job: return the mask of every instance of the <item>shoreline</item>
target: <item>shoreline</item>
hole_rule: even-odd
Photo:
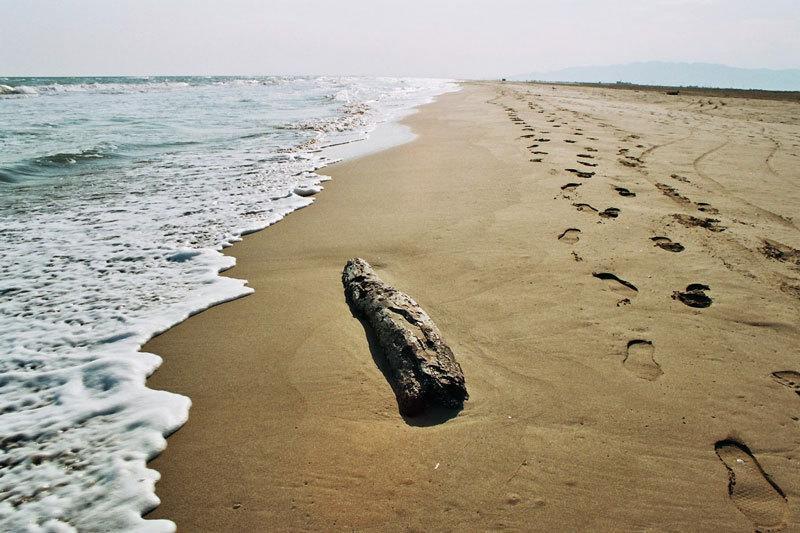
[[[407,123],[422,109],[433,104],[442,97],[462,90],[462,81],[452,81],[456,87],[436,95],[429,101],[418,104],[396,116],[379,123],[362,139],[357,139],[320,148],[318,152],[333,162],[316,169],[311,172],[320,177],[318,186],[321,190],[313,195],[313,201],[286,213],[277,221],[264,227],[242,231],[240,239],[223,248],[219,252],[224,256],[236,257],[234,250],[247,240],[272,228],[287,218],[316,205],[328,186],[332,183],[333,178],[328,171],[369,156],[414,142],[419,137]],[[246,279],[232,275],[238,266],[238,261],[218,273],[219,277],[244,282],[243,287],[250,291],[215,303],[188,315],[185,319],[157,333],[140,347],[140,352],[152,353],[150,345],[163,335],[167,334],[185,322],[212,309],[252,296],[255,291]],[[148,387],[152,390],[174,392],[154,385],[159,371],[166,362],[165,360],[147,380]],[[145,519],[156,521],[173,519],[166,516],[159,518],[157,511],[164,506],[160,505],[144,514]],[[153,465],[166,453],[167,448],[148,462],[148,468],[153,469]],[[184,428],[185,423],[165,437],[169,439]],[[180,393],[180,397],[189,397]]]
[[[732,103],[711,117],[675,110],[644,95],[609,94],[612,90],[562,89],[554,96],[520,84],[472,83],[403,119],[418,136],[414,141],[319,170],[333,178],[314,204],[224,250],[238,261],[225,275],[248,280],[255,293],[200,313],[150,341],[141,350],[161,354],[165,364],[147,381],[150,387],[188,395],[194,403],[188,423],[169,438],[167,449],[149,465],[163,474],[156,491],[163,503],[146,517],[174,519],[180,530],[387,529],[631,529],[669,525],[745,531],[753,526],[728,498],[726,466],[714,452],[714,443],[733,437],[746,441],[760,463],[793,502],[800,485],[790,450],[799,445],[791,420],[797,397],[768,378],[770,372],[792,368],[792,355],[781,349],[800,340],[792,321],[798,300],[778,287],[792,281],[784,264],[767,259],[749,242],[765,232],[784,244],[798,246],[796,230],[778,222],[789,214],[795,193],[780,176],[792,171],[788,153],[766,154],[775,174],[759,177],[774,194],[755,192],[733,172],[760,163],[762,148],[742,153],[732,132],[727,146],[704,154],[735,110]],[[393,393],[371,356],[364,330],[347,309],[339,277],[345,261],[357,255],[370,261],[383,279],[411,295],[434,319],[462,364],[471,398],[456,418],[428,427],[410,425],[398,415]],[[709,202],[729,229],[722,235],[673,223],[672,216],[693,210],[654,187],[672,172],[690,181],[673,184],[686,196]],[[715,304],[698,312],[669,297],[694,281],[709,283]],[[565,171],[590,144],[598,175],[571,190],[560,187],[576,179]],[[625,365],[635,340],[649,341],[656,364]],[[649,239],[664,232],[687,248],[678,255],[656,248]],[[529,148],[520,124],[508,119],[508,107],[534,129],[541,147]],[[618,219],[600,218],[572,204],[622,208]],[[637,286],[634,294],[591,274],[609,272]],[[569,227],[580,228],[580,239],[571,244],[557,238]],[[622,148],[641,160],[635,168],[619,164]],[[683,146],[686,129],[671,114],[692,122],[691,146]],[[783,200],[764,217],[765,199],[781,193]],[[622,199],[610,185],[627,187],[638,196]],[[742,135],[758,132],[763,123],[751,119]],[[790,136],[780,126],[768,121],[774,137]],[[775,111],[748,100],[745,104],[766,115]],[[654,109],[666,124],[651,122]],[[741,274],[759,271],[758,281]],[[799,523],[794,510],[786,524]],[[548,152],[532,159],[531,150]]]
[[[323,169],[342,162],[362,157],[413,141],[416,137],[409,127],[403,125],[403,120],[417,112],[420,106],[416,106],[406,115],[397,120],[391,120],[378,124],[376,128],[369,133],[369,137],[365,139],[327,146],[320,150],[326,157],[335,161],[335,162],[319,169],[317,173]]]

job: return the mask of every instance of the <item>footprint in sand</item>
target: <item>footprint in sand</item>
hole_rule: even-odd
[[[584,166],[591,167],[593,168],[598,166],[598,164],[596,163],[591,163],[583,161],[577,161],[577,163]]]
[[[783,371],[772,372],[772,377],[779,383],[791,389],[799,395],[800,395],[800,372],[794,371],[787,370]]]
[[[666,184],[660,183],[656,183],[655,186],[665,195],[677,203],[683,205],[687,205],[691,204],[691,200],[685,196],[682,195],[678,190],[671,186]]]
[[[653,241],[657,247],[668,251],[677,253],[682,251],[686,248],[678,242],[673,242],[669,238],[661,236],[654,236],[656,237],[651,237],[651,241]]]
[[[695,283],[687,286],[686,291],[674,291],[672,297],[688,306],[696,308],[706,308],[710,306],[712,302],[712,300],[704,291],[710,290],[710,287],[703,284]]]
[[[544,161],[543,160],[542,158],[534,158],[530,159],[530,162],[536,163],[540,163]]]
[[[581,232],[581,230],[576,228],[567,228],[563,233],[559,235],[558,240],[566,243],[573,244],[577,243],[579,240],[579,235]]]
[[[690,215],[680,214],[673,214],[673,218],[678,222],[687,227],[700,227],[713,232],[721,232],[728,229],[724,226],[719,225],[720,220],[711,218],[701,219]]]
[[[638,157],[626,155],[624,158],[619,159],[619,162],[625,166],[633,168],[637,168],[643,164],[643,161]]]
[[[626,355],[623,361],[623,366],[633,374],[642,379],[653,381],[659,378],[663,373],[661,368],[654,358],[654,347],[652,341],[636,339],[628,342],[627,347]]]
[[[594,176],[596,172],[587,172],[581,171],[577,169],[572,168],[568,168],[564,170],[566,171],[575,174],[579,177],[583,178],[588,179]]]
[[[579,211],[583,212],[592,213],[597,213],[600,217],[607,218],[617,218],[620,213],[620,209],[613,207],[609,207],[602,211],[600,211],[589,204],[585,203],[573,203],[572,205]]]
[[[705,202],[696,202],[697,209],[702,212],[710,214],[718,214],[719,210],[713,207],[709,204]]]
[[[580,158],[588,159],[592,159],[595,157],[589,154],[577,154],[576,158],[577,157]]]
[[[788,512],[788,505],[785,495],[781,489],[764,471],[747,446],[734,440],[728,439],[715,443],[715,452],[728,470],[728,495],[737,507],[753,524],[758,532],[780,531],[784,526]]]
[[[620,196],[627,197],[634,197],[637,195],[628,189],[623,187],[614,187],[614,189]]]
[[[561,185],[561,190],[572,192],[578,187],[579,187],[583,184],[578,183],[570,182],[566,184],[562,186]]]
[[[610,207],[599,213],[599,216],[605,218],[616,218],[618,217],[620,213],[620,209],[614,207]]]
[[[638,295],[638,290],[636,286],[629,282],[620,278],[612,273],[602,272],[593,272],[592,276],[605,282],[607,287],[611,290],[617,293],[625,296],[629,298]]]
[[[583,203],[573,203],[572,205],[579,211],[583,212],[596,213],[598,212],[598,210],[589,204]]]
[[[577,142],[577,141],[570,139],[565,139],[564,142],[572,144]]]
[[[800,251],[782,243],[769,239],[762,239],[763,245],[759,250],[767,257],[783,262],[793,263],[800,266]]]

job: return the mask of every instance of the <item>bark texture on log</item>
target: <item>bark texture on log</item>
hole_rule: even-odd
[[[437,404],[450,408],[461,408],[468,397],[463,372],[451,349],[442,338],[438,329],[424,310],[409,296],[384,283],[364,259],[356,258],[348,261],[344,269],[342,279],[347,299],[353,310],[367,321],[372,328],[385,357],[389,369],[391,385],[395,393],[401,414],[411,416],[421,413],[428,405]]]

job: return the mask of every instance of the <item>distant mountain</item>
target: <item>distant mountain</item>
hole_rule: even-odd
[[[520,81],[534,80],[538,81],[567,82],[610,83],[621,82],[646,85],[693,86],[722,88],[800,91],[800,69],[773,70],[769,69],[747,69],[715,64],[699,63],[639,62],[621,65],[574,67],[554,71],[513,76],[509,79]]]

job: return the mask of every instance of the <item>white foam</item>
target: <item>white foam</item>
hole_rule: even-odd
[[[0,95],[34,95],[38,93],[34,88],[22,85],[20,86],[14,86],[4,85],[0,84]]]
[[[310,117],[324,126],[312,130],[313,136],[294,134],[284,146],[267,147],[258,139],[240,140],[210,154],[179,150],[164,157],[134,161],[113,179],[103,173],[64,179],[47,188],[11,187],[0,197],[0,256],[10,259],[0,265],[0,347],[5,355],[0,361],[0,531],[174,531],[170,521],[144,520],[141,515],[159,503],[153,489],[159,475],[145,464],[165,447],[165,437],[186,421],[191,403],[186,397],[145,387],[145,378],[162,363],[158,356],[137,351],[149,338],[207,307],[251,293],[244,281],[218,276],[235,262],[220,251],[246,234],[277,222],[290,212],[310,204],[326,178],[314,172],[333,158],[319,147],[364,138],[380,122],[397,116],[453,86],[438,81],[378,80],[320,78],[285,81],[289,92],[329,86],[346,106],[336,117]],[[262,85],[245,83],[225,86],[257,91]]]

